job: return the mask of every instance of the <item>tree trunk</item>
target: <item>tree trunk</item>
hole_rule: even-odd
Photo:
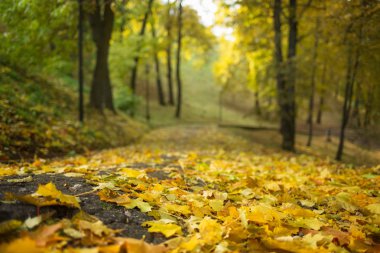
[[[176,60],[177,58],[176,68],[177,88],[177,104],[175,116],[176,118],[180,118],[181,114],[182,100],[182,91],[181,70],[181,58],[182,38],[182,15],[183,13],[182,0],[179,0],[179,4],[178,23],[178,44],[177,55]]]
[[[259,90],[256,90],[254,94],[255,98],[255,111],[258,116],[262,115],[261,114],[261,108],[259,94]]]
[[[174,101],[173,83],[172,72],[172,26],[171,9],[171,5],[170,0],[168,0],[168,14],[167,12],[168,17],[166,18],[168,18],[166,26],[167,32],[167,40],[168,40],[166,49],[167,63],[167,76],[168,84],[169,100],[169,104],[173,106],[175,104]]]
[[[146,118],[149,123],[151,117],[150,112],[150,84],[149,79],[150,67],[148,63],[145,68],[145,76],[146,100]]]
[[[319,101],[319,103],[316,122],[319,126],[322,122],[322,115],[324,104],[324,94],[323,92],[320,96]]]
[[[123,33],[125,28],[126,22],[126,5],[128,4],[129,0],[123,0],[121,1],[120,12],[121,16],[120,31],[120,39],[122,42],[123,38]]]
[[[320,125],[322,122],[322,114],[325,101],[325,91],[326,93],[325,86],[326,80],[327,64],[328,63],[324,62],[324,66],[323,67],[321,85],[322,85],[321,92],[320,96],[318,109],[316,123]]]
[[[312,142],[313,132],[314,104],[315,96],[316,77],[317,65],[318,52],[319,42],[319,20],[317,19],[316,29],[315,34],[315,38],[314,47],[312,68],[311,79],[310,95],[309,100],[309,105],[308,126],[309,124],[308,135],[307,146],[311,146]]]
[[[79,105],[78,103],[79,109],[79,121],[83,123],[84,119],[84,103],[83,92],[84,88],[83,79],[83,4],[82,0],[78,0],[78,9],[79,13],[78,19],[79,17],[78,24],[78,71],[79,87],[78,92],[79,90]]]
[[[141,47],[141,42],[138,46],[137,50],[137,54],[134,58],[134,64],[132,70],[131,80],[131,84],[130,84],[133,94],[136,94],[136,84],[138,69],[138,65],[140,57],[140,55],[139,55]],[[153,0],[149,0],[146,12],[145,13],[142,25],[140,31],[139,35],[142,40],[143,35],[144,36],[148,19],[151,12],[152,7],[153,3]]]
[[[157,90],[158,94],[159,104],[163,106],[166,105],[165,100],[162,84],[161,79],[160,63],[158,55],[158,50],[157,46],[155,46],[154,51],[154,57],[156,74],[156,78]],[[157,37],[155,27],[154,18],[152,14],[152,23],[151,21],[152,35],[153,39],[156,39]]]
[[[289,0],[289,24],[288,47],[288,53],[287,64],[288,68],[287,75],[287,80],[285,90],[285,108],[283,118],[284,125],[283,128],[283,138],[282,149],[290,151],[295,151],[295,141],[296,119],[295,89],[296,85],[296,59],[297,37],[298,28],[297,13],[297,0]]]
[[[356,122],[357,126],[360,127],[361,125],[360,108],[360,104],[361,90],[360,83],[357,83],[356,90],[356,92],[354,106],[352,114],[352,119],[357,121]]]
[[[280,132],[283,137],[284,131],[284,124],[283,115],[285,114],[284,110],[285,106],[284,103],[285,81],[283,66],[282,40],[282,29],[281,31],[282,25],[281,21],[282,5],[282,0],[274,0],[274,13],[273,17],[274,21],[274,28],[275,34],[274,38],[275,48],[275,63],[276,71],[277,93],[278,105],[279,109],[280,123]]]
[[[278,98],[278,102],[280,113],[280,130],[282,137],[282,149],[290,151],[294,151],[295,139],[295,83],[296,79],[295,75],[296,69],[295,62],[297,35],[297,31],[296,8],[297,10],[296,0],[290,0],[289,13],[289,34],[287,72],[287,80],[284,76],[282,46],[281,18],[282,12],[282,0],[274,0],[274,24],[275,36],[274,40],[275,44],[275,55],[276,75]]]
[[[370,125],[371,124],[372,110],[374,98],[374,94],[373,89],[369,88],[368,91],[367,96],[367,100],[365,103],[365,110],[364,115],[363,126],[366,127]]]
[[[95,10],[91,13],[89,13],[89,20],[90,22],[93,40],[96,46],[96,65],[93,73],[93,77],[90,96],[90,105],[95,108],[102,111],[105,108],[109,109],[115,112],[113,102],[112,87],[110,81],[109,75],[108,60],[110,41],[111,38],[114,20],[114,14],[111,7],[112,1],[95,1]]]
[[[348,46],[348,54],[347,69],[346,76],[345,93],[343,106],[342,113],[342,117],[339,142],[336,158],[336,160],[340,161],[342,159],[345,139],[345,132],[349,119],[351,108],[353,93],[357,72],[359,66],[360,52],[360,45],[362,37],[362,27],[360,27],[359,44],[356,49],[355,55],[354,56],[352,41]]]

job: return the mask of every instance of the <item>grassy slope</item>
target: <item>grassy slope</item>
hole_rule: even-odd
[[[113,115],[107,113],[103,116],[92,113],[91,118],[87,109],[86,123],[82,126],[77,122],[76,101],[75,91],[56,81],[49,82],[39,77],[26,75],[20,71],[16,71],[8,67],[0,66],[0,160],[30,158],[36,156],[46,157],[70,153],[82,152],[91,149],[96,149],[123,145],[127,144],[140,135],[145,128],[140,124],[122,115]]]
[[[156,93],[155,84],[156,86],[154,72],[150,78],[151,93],[155,96],[150,104],[151,112],[151,125],[156,126],[171,125],[180,123],[212,123],[219,122],[220,118],[219,95],[221,87],[217,85],[213,75],[213,69],[212,71],[213,62],[211,61],[204,66],[200,67],[196,67],[191,61],[184,61],[182,70],[183,84],[183,99],[182,116],[180,120],[174,119],[175,107],[166,106],[166,107],[159,106],[155,97]],[[246,112],[241,112],[232,108],[228,107],[224,105],[222,111],[222,119],[223,123],[229,124],[246,125],[250,126],[269,125],[269,123],[259,119],[254,115],[246,117]],[[142,102],[138,109],[137,118],[145,121],[146,109],[145,90],[142,96]],[[162,76],[165,92],[167,95],[166,88],[167,82],[166,73],[162,72]],[[253,104],[253,101],[238,101],[240,102]],[[174,77],[174,85],[176,85],[175,76]],[[176,99],[176,88],[175,90],[175,101]],[[143,82],[141,85],[145,85]]]

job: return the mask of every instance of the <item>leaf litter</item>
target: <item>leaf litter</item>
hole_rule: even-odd
[[[357,168],[311,156],[283,153],[267,149],[243,139],[234,134],[211,127],[179,126],[155,130],[137,144],[123,148],[108,150],[90,155],[50,161],[37,160],[30,164],[2,165],[0,186],[2,202],[0,206],[0,231],[1,237],[0,252],[49,252],[305,252],[380,252],[380,166],[369,168]],[[26,213],[16,213],[20,207],[25,207]],[[13,214],[8,210],[16,210]]]

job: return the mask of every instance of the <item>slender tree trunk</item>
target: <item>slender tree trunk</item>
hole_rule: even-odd
[[[317,116],[316,122],[319,126],[322,122],[322,115],[324,104],[324,93],[323,93],[320,95],[319,102]]]
[[[373,89],[370,88],[368,91],[367,96],[367,100],[365,103],[365,110],[364,115],[363,126],[366,127],[370,125],[371,123],[372,110],[373,106],[374,94]]]
[[[160,63],[158,55],[158,50],[157,46],[155,46],[154,51],[154,58],[156,74],[156,80],[158,96],[159,101],[160,105],[166,105],[165,100],[162,84],[161,78]],[[153,39],[156,39],[157,37],[155,28],[155,24],[153,15],[152,14],[152,18],[151,27],[152,35]]]
[[[360,45],[362,37],[362,28],[360,28],[359,43],[354,54],[353,49],[352,41],[348,46],[348,57],[346,77],[345,92],[343,107],[342,112],[342,119],[340,133],[339,143],[336,158],[336,160],[340,161],[342,159],[345,139],[345,132],[349,119],[351,108],[353,93],[357,72],[359,66],[360,52]]]
[[[318,52],[319,42],[319,31],[318,33],[319,27],[319,20],[317,20],[316,30],[315,35],[314,49],[313,56],[312,70],[311,77],[311,82],[309,104],[309,108],[308,123],[309,127],[308,132],[308,137],[307,146],[311,146],[312,142],[313,132],[314,104],[315,96],[316,77],[317,65]]]
[[[357,121],[356,122],[357,126],[360,127],[361,125],[360,108],[360,104],[361,90],[360,83],[357,83],[356,88],[356,92],[354,106],[352,114],[352,119]]]
[[[177,60],[176,68],[177,88],[177,104],[175,116],[176,118],[180,118],[181,114],[182,100],[182,91],[181,70],[181,59],[182,39],[182,15],[183,13],[182,0],[179,0],[179,4],[178,23],[178,39]]]
[[[322,72],[322,76],[321,85],[322,85],[321,92],[319,100],[319,104],[318,109],[316,122],[317,124],[321,124],[322,122],[322,114],[324,105],[325,95],[325,87],[326,79],[327,65],[325,61],[324,64]]]
[[[150,112],[150,88],[149,81],[150,67],[148,63],[145,68],[145,76],[146,100],[146,118],[149,123],[151,117]]]
[[[79,109],[79,121],[82,122],[84,121],[84,103],[83,92],[84,88],[83,79],[83,4],[82,0],[78,0],[78,9],[79,13],[78,28],[78,69],[79,87],[78,92],[79,90],[79,105],[78,103]]]
[[[261,110],[260,99],[259,90],[256,90],[254,95],[255,97],[255,110],[256,114],[260,116],[261,114]]]
[[[283,115],[286,113],[284,112],[285,106],[284,102],[285,84],[285,80],[283,66],[282,38],[282,24],[281,20],[282,6],[282,0],[274,0],[274,14],[273,16],[275,36],[274,35],[275,51],[275,63],[276,71],[277,93],[278,105],[279,109],[280,123],[280,132],[283,137],[284,133],[284,124],[285,124]]]
[[[108,64],[108,60],[110,41],[111,38],[114,20],[114,14],[111,7],[112,1],[105,1],[101,3],[97,0],[95,3],[95,10],[89,14],[89,20],[90,22],[93,40],[96,46],[96,64],[93,76],[90,97],[90,105],[98,110],[102,110],[105,108],[109,109],[115,112],[113,102],[112,87],[110,81]]]
[[[121,37],[120,35],[121,42],[123,38],[123,33],[125,28],[126,22],[126,16],[125,18],[126,12],[126,6],[129,1],[130,0],[123,0],[121,1],[120,12],[121,16],[120,31]]]
[[[221,91],[220,89],[219,96],[219,123],[222,123],[223,119],[223,102],[224,86]]]
[[[168,9],[167,18],[168,18],[166,26],[167,32],[167,40],[168,40],[166,49],[167,63],[167,76],[168,84],[169,100],[169,104],[173,106],[175,104],[174,101],[173,81],[172,74],[172,27],[171,6],[170,0],[168,0]]]
[[[138,46],[138,48],[136,56],[134,58],[134,64],[132,69],[131,82],[131,87],[133,94],[136,94],[136,85],[138,69],[138,65],[140,57],[140,55],[139,55],[141,47],[141,42]],[[149,0],[146,12],[145,13],[142,25],[140,31],[139,35],[142,40],[143,35],[144,36],[148,19],[152,9],[153,3],[154,0]]]

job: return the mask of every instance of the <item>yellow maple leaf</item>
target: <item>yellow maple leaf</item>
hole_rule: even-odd
[[[131,178],[137,178],[145,176],[147,174],[143,171],[139,171],[134,169],[126,168],[124,168],[120,170],[120,174],[124,175]]]
[[[315,217],[316,215],[317,214],[312,211],[304,208],[299,207],[298,205],[292,204],[285,204],[287,205],[283,205],[283,207],[282,211],[285,213],[290,214],[297,217]]]
[[[262,204],[253,207],[251,212],[248,213],[247,218],[248,220],[259,223],[264,224],[270,222],[270,221],[279,220],[284,217],[285,217],[285,215],[279,212],[272,207],[268,205]]]
[[[140,240],[129,238],[127,238],[122,246],[119,251],[119,252],[138,253],[164,253],[168,251],[168,250],[165,246],[161,245],[155,245],[149,244],[143,241],[144,240]]]
[[[22,237],[5,244],[0,244],[0,252],[5,253],[27,252],[30,253],[46,253],[50,252],[50,250],[46,248],[40,247],[37,246],[35,241],[29,237]]]
[[[150,212],[152,209],[151,205],[148,203],[143,201],[142,199],[138,198],[139,199],[134,199],[129,202],[131,203],[123,204],[123,206],[128,209],[132,209],[136,207],[138,207],[139,208],[141,212]]]
[[[46,206],[58,205],[60,204],[57,200],[49,198],[44,198],[31,195],[18,195],[11,193],[5,193],[5,199],[9,201],[17,200],[22,202],[31,204],[39,207]]]
[[[380,214],[380,203],[374,203],[376,204],[371,204],[366,206],[365,208],[373,214]]]
[[[298,227],[306,228],[316,230],[320,230],[321,227],[326,225],[325,223],[321,221],[316,218],[297,218],[295,221],[289,222],[290,225]]]
[[[191,214],[191,212],[189,206],[180,205],[167,203],[167,204],[164,205],[164,207],[167,211],[171,211],[180,213],[186,215]]]
[[[150,232],[154,232],[161,233],[165,235],[165,237],[170,237],[176,234],[180,235],[182,234],[182,230],[181,227],[175,224],[162,222],[163,221],[149,221],[143,223],[143,226],[150,226],[148,230]]]
[[[189,251],[193,251],[197,246],[205,242],[204,241],[197,238],[197,235],[195,235],[191,237],[190,240],[182,242],[179,246],[179,248]]]
[[[214,199],[209,201],[209,204],[212,209],[213,210],[217,212],[221,211],[224,207],[224,201],[222,200],[216,199]]]
[[[208,217],[207,217],[201,221],[199,225],[199,231],[202,239],[208,244],[215,244],[219,242],[222,238],[223,232],[224,231],[223,226],[218,223],[217,221],[212,219]]]
[[[91,222],[84,220],[78,220],[77,223],[80,230],[88,230],[90,231],[94,234],[98,236],[108,235],[112,235],[116,232],[114,230],[110,229],[103,224],[100,220],[95,222]]]
[[[284,239],[286,238],[278,238],[274,239],[268,238],[263,238],[262,241],[266,248],[271,249],[266,251],[270,252],[274,250],[280,250],[289,252],[306,253],[326,253],[331,252],[327,250],[322,248],[314,249],[310,247],[305,247],[305,246],[301,241],[297,240],[295,240],[291,237],[290,237],[285,240]]]
[[[58,201],[58,204],[61,204],[73,207],[80,208],[79,201],[77,197],[65,194],[58,190],[55,185],[51,182],[45,185],[39,185],[38,189],[33,195],[37,196],[48,197],[52,198]]]

